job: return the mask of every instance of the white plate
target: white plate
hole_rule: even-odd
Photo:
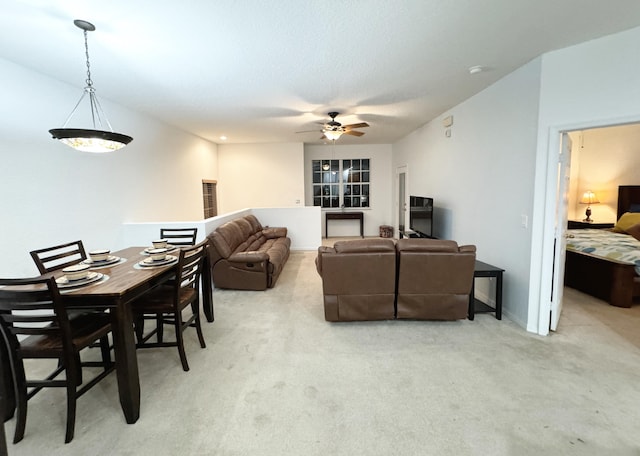
[[[178,260],[179,259],[175,256],[171,255],[167,255],[164,260],[158,261],[153,261],[151,258],[147,258],[137,263],[141,266],[146,267],[150,267],[163,266],[169,264]]]
[[[60,288],[65,288],[76,287],[86,285],[97,281],[101,279],[105,275],[97,272],[89,272],[86,278],[70,281],[66,276],[62,276],[56,279],[57,283]]]
[[[167,252],[170,252],[176,249],[177,247],[173,245],[169,244],[168,243],[166,247],[162,247],[167,249]],[[150,250],[156,249],[156,247],[149,247],[144,249],[144,253],[147,254],[148,254]]]
[[[99,261],[95,261],[89,258],[86,259],[81,262],[81,264],[87,264],[93,267],[100,267],[113,264],[119,261],[120,261],[121,258],[116,256],[107,256],[109,257],[105,260]]]

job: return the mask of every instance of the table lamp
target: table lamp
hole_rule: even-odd
[[[587,204],[586,212],[585,213],[587,218],[582,221],[590,223],[594,220],[590,218],[591,212],[592,214],[590,205],[600,203],[595,193],[589,190],[583,194],[580,204]]]

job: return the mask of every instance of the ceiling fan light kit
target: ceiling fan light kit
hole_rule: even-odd
[[[344,134],[355,136],[361,136],[365,134],[354,129],[356,128],[364,128],[370,126],[364,122],[356,124],[344,125],[334,119],[340,114],[337,112],[329,112],[328,114],[331,120],[324,125],[322,131],[325,138],[332,141],[336,141]]]
[[[87,37],[87,32],[96,30],[92,23],[82,20],[74,20],[74,25],[83,30],[85,42],[85,49],[87,73],[86,86],[81,97],[64,123],[63,127],[49,130],[52,137],[73,148],[80,151],[99,153],[115,151],[129,144],[133,138],[127,135],[114,132],[97,98],[91,77]],[[78,107],[88,94],[93,129],[67,128],[67,125],[75,113]],[[97,129],[97,125],[102,128],[103,118],[109,130]]]

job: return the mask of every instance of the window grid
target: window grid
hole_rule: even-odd
[[[334,159],[312,160],[313,205],[325,208],[335,208],[339,207],[354,208],[369,207],[370,201],[370,159],[346,159],[341,161]]]

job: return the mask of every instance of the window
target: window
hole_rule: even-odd
[[[216,189],[217,181],[209,180],[203,180],[202,183],[203,198],[204,214],[204,219],[208,218],[213,217],[217,215],[217,198]]]
[[[370,159],[346,159],[341,161],[336,159],[312,160],[313,204],[322,208],[355,207],[369,207],[370,199]]]

